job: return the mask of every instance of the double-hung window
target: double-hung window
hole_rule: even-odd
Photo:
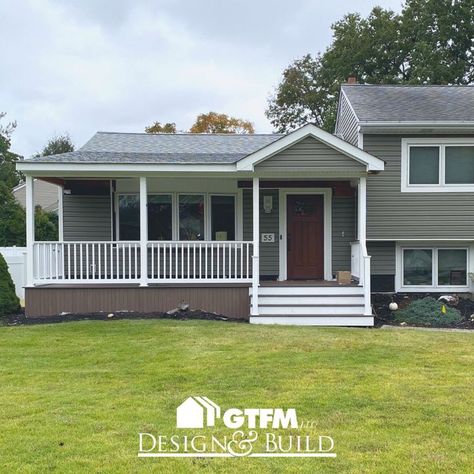
[[[413,248],[401,248],[401,288],[422,288],[420,289],[459,287],[467,287],[468,263],[468,248],[415,247]]]
[[[402,140],[402,179],[401,188],[403,192],[474,192],[474,140],[467,138],[455,138],[451,137],[442,139],[428,138],[407,138]]]

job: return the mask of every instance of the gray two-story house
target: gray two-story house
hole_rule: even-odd
[[[45,316],[62,312],[165,311],[185,302],[194,308],[263,323],[372,326],[371,291],[426,292],[470,292],[474,234],[474,88],[468,87],[343,85],[334,135],[309,124],[288,134],[238,135],[98,133],[79,150],[61,155],[32,158],[17,165],[26,176],[27,240],[27,263],[26,316]],[[34,235],[34,180],[44,180],[60,186],[60,242],[38,242]]]

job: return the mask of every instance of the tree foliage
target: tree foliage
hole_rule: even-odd
[[[26,242],[25,211],[22,207],[16,200],[13,195],[12,190],[6,183],[0,181],[0,246],[24,246]]]
[[[281,132],[286,132],[307,123],[313,123],[333,132],[340,85],[351,75],[356,75],[360,83],[371,84],[469,84],[474,81],[474,2],[459,0],[407,0],[400,14],[376,6],[365,19],[357,14],[348,14],[332,25],[333,41],[325,53],[314,56],[309,54],[296,60],[283,71],[282,79],[269,101],[266,114],[276,129]]]
[[[75,147],[72,140],[68,134],[62,134],[54,137],[50,139],[40,153],[38,153],[34,156],[46,156],[60,154],[74,151]]]
[[[212,111],[208,113],[198,115],[194,124],[190,129],[190,133],[207,133],[211,134],[213,133],[236,134],[254,134],[254,129],[253,124],[249,121],[242,119],[233,117],[226,114],[220,114]]]
[[[56,212],[42,210],[41,206],[35,206],[35,239],[39,241],[58,241],[58,216]]]
[[[10,274],[8,268],[7,264],[3,256],[0,253],[0,316],[3,316],[15,313],[20,310],[20,303],[15,291],[15,287]]]
[[[10,150],[11,144],[11,135],[16,127],[16,122],[11,122],[4,125],[0,124],[0,182],[4,183],[7,187],[12,188],[16,186],[21,181],[22,177],[21,173],[17,172],[16,169],[15,164],[21,157]],[[0,112],[0,121],[7,115]]]
[[[172,134],[176,133],[176,124],[174,123],[166,123],[154,122],[151,126],[147,127],[145,127],[145,132],[151,134]]]

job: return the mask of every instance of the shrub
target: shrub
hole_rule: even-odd
[[[19,298],[16,296],[15,287],[9,272],[7,264],[3,256],[0,253],[0,316],[3,316],[17,312],[20,308]]]
[[[421,325],[425,326],[444,327],[452,326],[459,322],[463,319],[459,311],[440,302],[431,297],[426,297],[426,298],[415,300],[406,308],[395,313],[395,320],[399,322],[405,322],[409,324]],[[444,314],[442,310],[444,304],[446,311]]]

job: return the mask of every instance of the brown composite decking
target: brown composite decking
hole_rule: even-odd
[[[189,304],[190,308],[224,315],[231,318],[249,318],[249,285],[233,284],[224,285],[208,284],[151,285],[147,287],[127,284],[75,284],[39,286],[25,289],[25,317],[45,317],[64,313],[79,313],[132,311],[148,313],[153,312],[163,312],[175,308],[182,302]]]
[[[145,312],[163,312],[175,308],[182,302],[188,303],[192,309],[197,309],[220,314],[233,318],[248,318],[250,310],[249,283],[207,283],[151,284],[146,287],[141,287],[137,284],[119,283],[97,284],[79,284],[69,283],[67,284],[48,284],[25,289],[25,313],[27,317],[45,317],[64,313],[82,313],[128,311]],[[335,281],[313,280],[305,280],[271,281],[267,280],[260,283],[262,287],[286,287],[291,286],[326,287],[357,286],[357,282],[347,285],[340,285]]]

